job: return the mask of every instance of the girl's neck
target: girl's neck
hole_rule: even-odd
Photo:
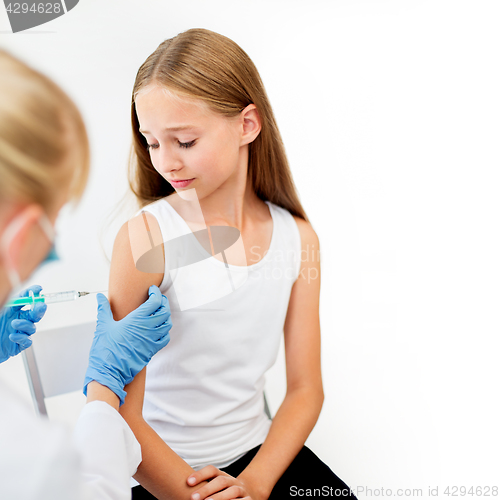
[[[263,203],[256,195],[249,181],[245,187],[244,191],[239,193],[232,190],[229,196],[226,190],[219,191],[208,197],[200,200],[200,206],[207,225],[226,225],[235,227],[242,231],[248,221],[254,219],[262,208]]]
[[[228,178],[215,191],[204,197],[199,201],[201,209],[207,225],[226,225],[235,227],[242,231],[248,218],[255,212],[258,199],[248,178],[248,162],[249,158],[248,145],[240,148],[236,167]]]

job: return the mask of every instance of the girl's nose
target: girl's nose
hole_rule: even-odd
[[[174,153],[166,148],[164,148],[161,153],[157,159],[159,165],[155,165],[158,170],[163,174],[169,175],[171,171],[172,172],[178,170],[182,168],[182,163],[179,157]]]

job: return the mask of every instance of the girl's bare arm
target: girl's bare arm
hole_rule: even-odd
[[[142,416],[146,371],[145,367],[125,389],[127,393],[125,402],[119,411],[134,433],[141,446],[142,461],[134,478],[158,499],[189,499],[191,493],[200,486],[194,488],[187,485],[186,479],[194,470],[167,445],[145,421]],[[163,273],[147,273],[138,271],[135,266],[137,250],[148,246],[149,235],[142,234],[137,225],[126,223],[120,230],[115,241],[111,264],[109,286],[109,299],[115,320],[120,320],[148,299],[148,290],[151,285],[159,286],[163,279]],[[161,243],[161,235],[156,219],[148,213],[147,220],[155,244]]]
[[[301,237],[302,253],[308,257],[301,262],[300,274],[292,289],[284,329],[287,385],[286,395],[272,422],[268,435],[255,457],[238,477],[245,483],[250,484],[252,491],[258,492],[259,498],[267,499],[276,483],[300,451],[315,425],[320,414],[324,398],[321,371],[319,305],[320,283],[319,240],[311,225],[302,219],[295,217]]]

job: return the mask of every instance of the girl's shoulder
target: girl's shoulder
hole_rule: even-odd
[[[265,202],[272,206],[270,208],[277,212],[281,214],[290,221],[294,221],[300,234],[302,242],[303,240],[309,241],[317,239],[317,236],[310,222],[298,216],[294,215],[287,209],[270,201]]]
[[[292,216],[295,221],[298,228],[301,239],[302,245],[302,249],[308,245],[313,245],[317,248],[319,248],[319,239],[311,223],[305,220],[300,217],[294,215]]]
[[[169,205],[168,200],[167,202],[168,197],[164,197],[149,203],[143,206],[136,212],[135,216],[139,215],[143,212],[146,211],[154,213],[160,211],[165,210]]]
[[[134,232],[136,235],[139,228],[141,235],[150,232],[159,235],[165,230],[165,223],[174,217],[174,210],[166,199],[169,197],[165,197],[152,202],[140,208],[128,222],[130,231],[131,227],[135,228]]]
[[[162,200],[158,200],[143,207],[122,227],[120,240],[118,236],[115,244],[120,241],[122,247],[125,246],[129,248],[135,267],[140,271],[144,273],[162,273],[164,269],[163,251],[160,251],[164,241],[164,237],[160,223],[162,216],[161,212]]]

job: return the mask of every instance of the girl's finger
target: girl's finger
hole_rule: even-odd
[[[215,477],[220,474],[225,475],[227,474],[218,469],[212,465],[208,465],[197,471],[188,476],[187,481],[190,486],[193,486],[205,480]]]
[[[213,479],[207,484],[203,486],[191,495],[191,500],[202,500],[210,498],[214,498],[214,495],[221,491],[231,487],[233,484],[232,477],[227,474],[223,475],[219,475]],[[221,498],[227,498],[225,497],[218,497]]]
[[[242,488],[236,485],[234,485],[221,491],[215,494],[209,496],[206,500],[226,500],[241,499],[245,493]]]

